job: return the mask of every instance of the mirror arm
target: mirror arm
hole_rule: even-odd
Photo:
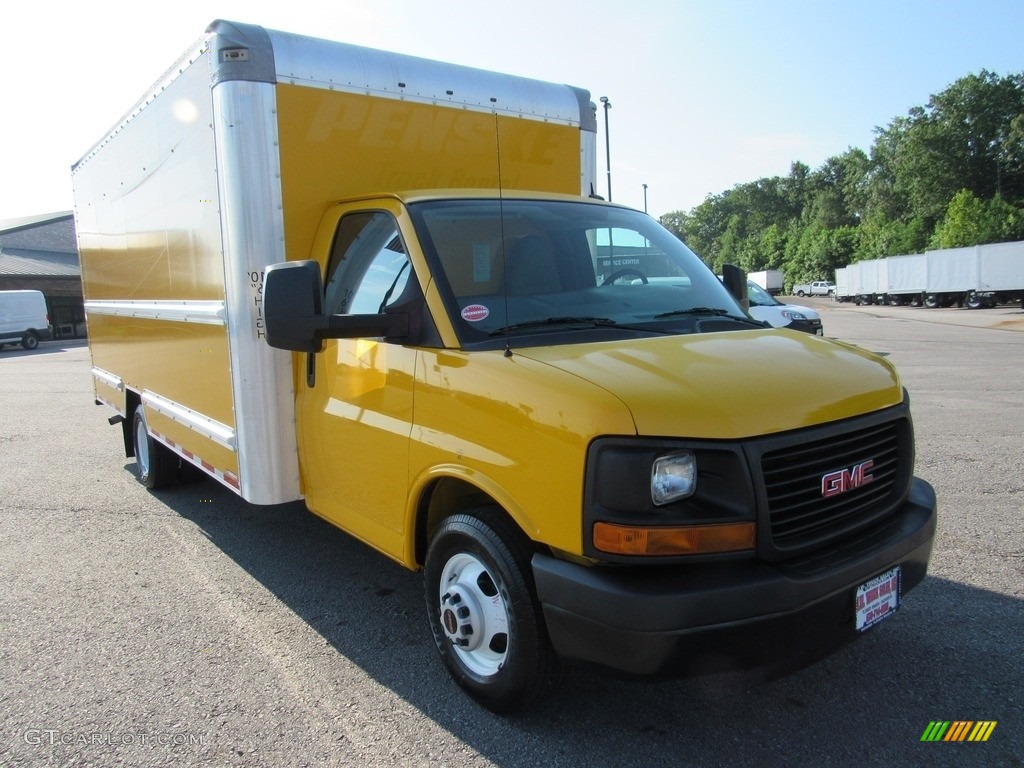
[[[325,328],[315,334],[320,338],[371,338],[378,337],[401,338],[407,336],[409,331],[409,315],[404,313],[393,314],[339,315],[331,315],[325,318]]]

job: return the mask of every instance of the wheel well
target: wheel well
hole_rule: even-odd
[[[135,457],[133,429],[133,421],[134,413],[141,403],[141,396],[132,390],[126,388],[125,399],[125,417],[121,424],[126,458],[130,458]]]
[[[431,537],[441,522],[449,516],[483,506],[491,506],[514,526],[519,527],[510,515],[489,495],[471,484],[456,478],[442,478],[433,482],[421,497],[417,515],[415,539],[415,557],[418,564],[423,565]]]

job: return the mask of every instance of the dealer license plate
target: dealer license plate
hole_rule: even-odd
[[[856,593],[856,630],[864,631],[892,615],[899,608],[900,576],[900,567],[898,566],[874,578],[857,588]]]

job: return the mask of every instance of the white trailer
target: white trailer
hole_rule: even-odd
[[[976,289],[967,296],[966,302],[969,307],[974,308],[1021,300],[1024,296],[1024,241],[984,245],[977,248],[978,262],[978,277]]]
[[[842,302],[849,301],[851,297],[849,290],[849,286],[848,267],[835,269],[835,281],[836,289],[833,296],[835,300]]]
[[[848,294],[853,302],[857,304],[874,304],[879,302],[879,297],[884,291],[880,291],[878,269],[878,260],[868,260],[849,265],[847,269]]]
[[[921,306],[928,287],[928,275],[927,260],[924,254],[908,254],[889,257],[883,260],[886,262],[884,291],[890,303],[897,305],[909,304],[913,306]]]
[[[773,296],[777,295],[782,292],[784,276],[782,272],[778,270],[764,270],[747,274],[749,279]]]
[[[978,283],[978,267],[977,246],[926,251],[928,282],[925,303],[927,307],[949,307],[955,303],[962,306],[969,292],[974,291]]]

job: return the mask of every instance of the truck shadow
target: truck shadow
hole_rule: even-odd
[[[73,349],[85,348],[88,344],[88,340],[84,338],[78,339],[68,339],[49,341],[43,341],[33,350],[24,349],[20,344],[5,343],[0,352],[0,360],[11,358],[32,357],[65,353]]]
[[[488,713],[462,694],[442,667],[426,624],[422,579],[307,512],[301,503],[264,507],[250,506],[211,481],[158,493],[160,500],[200,528],[206,537],[350,661],[495,764],[504,766],[569,765],[820,765],[830,763],[912,764],[924,760],[920,738],[933,720],[999,720],[991,744],[970,745],[987,764],[1024,765],[1020,749],[1024,712],[1024,611],[1019,600],[931,576],[909,596],[898,615],[834,657],[785,678],[764,684],[737,675],[656,683],[618,680],[580,669],[566,669],[554,690],[532,711],[509,719]],[[958,753],[928,754],[929,765],[956,757],[958,765],[974,760]]]

